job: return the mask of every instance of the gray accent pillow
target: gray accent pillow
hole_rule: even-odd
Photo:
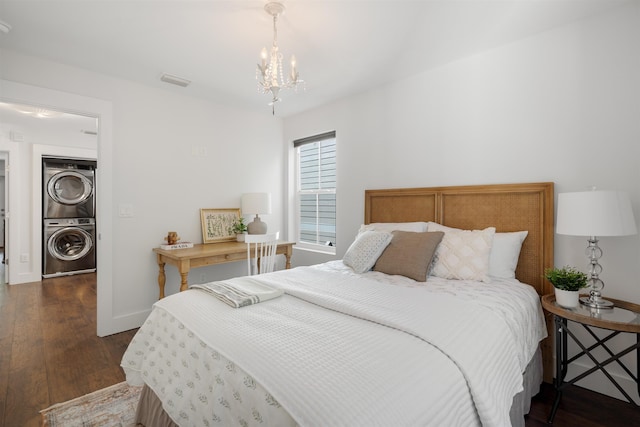
[[[392,231],[393,238],[375,264],[373,270],[392,275],[400,275],[405,276],[420,282],[427,282],[427,274],[435,252],[438,245],[444,236],[444,232],[414,232]]]
[[[378,258],[388,245],[392,238],[392,234],[387,232],[370,231],[366,231],[359,234],[356,239],[347,250],[343,258],[344,264],[352,268],[357,273],[361,274],[371,269]]]

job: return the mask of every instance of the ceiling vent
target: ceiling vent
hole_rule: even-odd
[[[163,73],[160,78],[161,81],[179,86],[183,87],[187,87],[191,82],[192,81],[165,73]]]

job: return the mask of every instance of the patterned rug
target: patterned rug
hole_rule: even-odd
[[[43,427],[124,427],[135,426],[135,414],[142,387],[130,387],[125,381],[66,402],[56,404],[41,411],[43,419]]]

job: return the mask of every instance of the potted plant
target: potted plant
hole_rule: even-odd
[[[561,306],[568,308],[572,308],[578,306],[579,294],[580,289],[585,288],[588,283],[588,278],[586,274],[577,270],[573,267],[566,266],[562,268],[545,269],[545,278],[555,287],[556,302]]]
[[[241,215],[235,222],[233,228],[233,232],[236,233],[236,240],[239,242],[244,242],[245,240],[245,235],[247,232],[247,226],[244,222],[244,219]]]

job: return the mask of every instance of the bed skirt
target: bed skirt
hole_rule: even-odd
[[[531,400],[535,395],[539,393],[543,378],[543,370],[542,353],[539,347],[529,363],[523,375],[523,386],[524,390],[514,396],[513,402],[510,412],[510,418],[512,427],[524,427],[525,423],[524,419],[525,415],[529,413],[531,405]]]
[[[146,427],[178,427],[178,424],[175,423],[163,409],[161,401],[153,391],[145,384],[142,390],[135,417],[136,425],[142,425]]]
[[[532,397],[539,392],[542,381],[542,360],[540,348],[539,347],[534,356],[528,365],[523,376],[523,384],[524,390],[519,393],[514,397],[510,413],[512,427],[525,427],[524,416],[529,412]],[[144,385],[141,395],[136,414],[136,423],[148,427],[180,427],[168,415],[162,408],[162,403],[153,391],[146,385]]]

